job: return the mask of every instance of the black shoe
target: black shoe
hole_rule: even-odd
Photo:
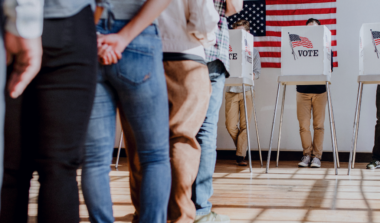
[[[236,164],[240,166],[247,166],[247,162],[245,161],[245,157],[240,156],[236,156]]]

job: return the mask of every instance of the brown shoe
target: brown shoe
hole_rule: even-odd
[[[247,166],[247,162],[245,161],[245,157],[239,156],[237,156],[236,159],[236,164],[239,166]]]

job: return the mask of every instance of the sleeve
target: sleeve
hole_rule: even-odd
[[[5,30],[15,35],[28,39],[34,38],[38,37],[42,35],[43,23],[43,12],[44,0],[5,0],[3,4],[4,12],[6,19]]]
[[[333,52],[331,49],[331,70],[333,73]]]
[[[217,24],[219,21],[219,15],[216,10],[214,5],[213,0],[188,0],[189,8],[189,17],[187,27],[187,32],[193,35],[201,42],[204,47],[207,47],[215,44],[216,39],[215,32],[217,28]]]
[[[259,79],[259,77],[261,73],[261,59],[259,53],[256,49],[254,49],[254,53],[253,66],[253,73],[255,73],[255,79]]]

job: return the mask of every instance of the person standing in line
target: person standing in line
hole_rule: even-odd
[[[225,110],[226,122],[226,127],[229,133],[233,140],[236,147],[236,161],[237,165],[242,166],[247,166],[247,161],[246,163],[245,158],[247,151],[247,140],[246,121],[245,117],[243,88],[239,86],[231,86],[226,88],[225,100],[226,102]],[[258,80],[261,70],[261,64],[259,52],[255,49],[253,49],[253,77]],[[246,89],[246,99],[248,118],[248,122],[250,121],[252,112],[253,106],[251,91],[248,86]],[[248,21],[244,20],[240,20],[233,24],[233,29],[242,29],[248,32],[250,31],[250,25]]]
[[[197,175],[201,153],[201,148],[196,139],[196,135],[205,119],[211,93],[211,85],[205,60],[205,55],[204,48],[215,44],[216,38],[214,33],[217,28],[219,17],[212,0],[173,0],[167,9],[163,12],[159,18],[159,24],[163,41],[164,59],[164,67],[168,90],[170,118],[170,135],[171,163],[173,179],[172,185],[171,196],[169,202],[168,220],[171,222],[184,223],[194,223],[196,211],[194,204],[191,199],[192,189],[192,185]]]
[[[230,16],[240,11],[243,6],[243,0],[214,0],[214,5],[220,17],[216,33],[216,44],[205,49],[206,59],[209,72],[209,76],[212,86],[212,91],[206,117],[196,137],[201,147],[201,155],[199,168],[197,176],[192,188],[192,199],[196,208],[196,218],[194,222],[198,223],[219,222],[228,223],[230,221],[228,216],[217,214],[211,211],[212,205],[208,200],[213,195],[212,178],[216,162],[216,149],[217,127],[219,116],[219,111],[222,103],[225,78],[229,76],[229,43],[228,24],[226,16]]]
[[[301,139],[303,150],[303,156],[300,163],[298,163],[298,167],[304,167],[321,168],[321,159],[323,150],[324,130],[325,113],[327,100],[326,85],[297,85],[297,117],[299,122]],[[316,19],[310,18],[306,23],[307,26],[316,26],[320,25],[320,21]],[[313,115],[314,138],[312,139],[310,127],[311,112]],[[331,72],[333,69],[333,53],[331,50]]]
[[[3,92],[9,97],[16,98],[22,94],[26,87],[39,71],[41,65],[42,53],[41,39],[43,18],[42,11],[42,2],[39,0],[22,1],[12,0],[7,0],[4,2],[0,0],[0,24],[5,26],[0,28],[0,92],[2,92],[0,99],[0,190],[3,181],[4,129],[5,105],[5,96]],[[9,80],[7,85],[8,93],[5,93],[6,81],[6,64],[12,63]],[[17,7],[22,13],[14,13]],[[16,21],[20,23],[17,27]],[[26,13],[30,16],[25,17]],[[4,17],[6,20],[2,21]]]
[[[366,168],[369,169],[375,169],[380,168],[380,85],[378,85],[376,92],[376,99],[377,119],[375,127],[374,148],[373,146],[372,156],[372,160],[371,162],[367,164]]]
[[[119,109],[124,133],[127,138],[126,142],[132,141],[136,145],[132,148],[128,147],[127,156],[136,159],[129,163],[130,169],[131,196],[133,204],[137,206],[135,218],[139,217],[138,222],[149,223],[166,223],[168,202],[170,193],[171,179],[171,174],[169,154],[169,109],[167,91],[162,61],[162,46],[156,19],[167,6],[171,0],[129,0],[109,0],[113,7],[113,17],[104,15],[97,26],[99,54],[102,63],[97,74],[97,83],[95,101],[93,107],[85,145],[86,151],[82,174],[82,188],[85,201],[92,222],[110,223],[114,221],[110,188],[110,179],[109,175],[112,158],[115,134],[116,109]],[[139,177],[139,188],[133,187],[135,174]],[[138,163],[137,167],[133,166],[134,162]],[[111,17],[116,20],[110,21]]]
[[[31,26],[37,21],[43,21],[42,46],[43,50],[41,68],[38,74],[26,88],[24,93],[16,99],[6,97],[4,180],[1,195],[1,203],[6,204],[2,206],[0,217],[0,223],[28,222],[28,208],[30,181],[34,171],[38,172],[40,186],[38,200],[38,223],[72,223],[79,222],[79,200],[78,187],[76,179],[77,170],[82,163],[84,154],[83,145],[94,98],[96,83],[97,53],[96,31],[94,23],[94,0],[44,0],[29,0],[17,1],[7,0],[4,6],[16,7],[12,14],[22,18],[8,21],[15,24],[18,29],[24,25],[28,28],[20,34],[41,32],[40,25]],[[16,64],[9,73],[18,73],[20,67]],[[21,94],[18,92],[11,94],[13,98]],[[24,46],[21,41],[17,46]],[[12,75],[9,82],[12,83]]]

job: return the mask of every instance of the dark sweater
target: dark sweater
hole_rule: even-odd
[[[320,94],[326,92],[326,85],[297,85],[297,92],[301,93],[316,94]],[[333,72],[333,53],[331,50],[331,69]]]

